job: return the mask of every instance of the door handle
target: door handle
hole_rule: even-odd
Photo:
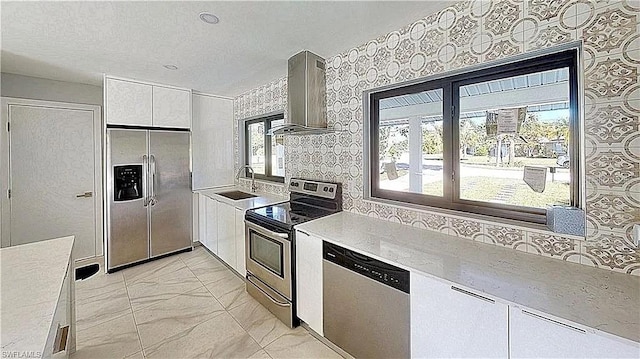
[[[142,173],[143,179],[143,207],[147,207],[149,203],[149,191],[148,176],[147,172],[149,167],[148,163],[149,163],[147,155],[142,155],[143,167]]]
[[[93,196],[93,193],[91,192],[85,192],[81,194],[77,194],[76,197],[77,198],[89,198]]]
[[[152,207],[153,206],[158,203],[156,196],[155,189],[156,167],[156,163],[154,155],[150,155],[149,159],[150,173],[151,178],[150,183],[150,196],[149,203]]]
[[[581,333],[586,334],[586,331],[584,330],[562,322],[549,318],[536,314],[526,310],[522,309],[521,312],[526,315],[542,320],[550,322],[555,324]]]
[[[290,234],[286,233],[274,232],[262,227],[254,225],[252,222],[249,222],[245,220],[245,224],[256,231],[266,235],[268,236],[280,238],[284,239],[288,239]]]
[[[250,273],[247,273],[247,279],[252,285],[266,296],[275,304],[281,307],[287,307],[291,306],[291,304],[286,302],[282,302],[278,300],[275,298],[264,289],[257,283],[250,278],[255,277],[255,276]]]
[[[480,295],[454,286],[451,286],[451,289],[458,292],[462,293],[478,299],[486,301],[491,303],[495,303],[495,300]]]

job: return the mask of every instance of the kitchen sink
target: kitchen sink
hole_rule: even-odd
[[[217,194],[233,200],[239,200],[257,197],[258,196],[248,193],[247,193],[240,191],[229,191],[227,192],[223,192],[217,193]]]

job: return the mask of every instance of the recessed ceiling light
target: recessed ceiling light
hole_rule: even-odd
[[[165,69],[173,70],[177,70],[178,68],[177,66],[173,65],[164,65],[163,67],[167,68]]]
[[[211,24],[216,24],[220,21],[218,17],[210,13],[206,12],[203,12],[199,14],[200,19],[205,22]]]

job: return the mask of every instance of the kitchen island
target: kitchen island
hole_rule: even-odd
[[[0,265],[1,291],[0,320],[2,357],[32,358],[65,358],[75,351],[74,300],[73,266],[72,255],[74,237],[70,236],[0,249]]]

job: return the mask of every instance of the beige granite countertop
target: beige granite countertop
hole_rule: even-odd
[[[250,193],[243,189],[233,186],[226,187],[222,187],[211,189],[196,190],[194,193],[198,193],[219,201],[232,205],[238,209],[245,210],[262,206],[288,201],[288,197],[265,193],[255,192],[257,193],[251,193],[257,196],[257,197],[240,200],[234,200],[217,194],[221,192],[236,191],[234,190]]]
[[[628,275],[490,245],[435,232],[346,212],[336,214],[298,225],[297,229],[331,242],[412,271],[431,277],[436,277],[491,296],[496,300],[529,308],[600,331],[640,343],[640,277]]]
[[[1,349],[3,353],[18,352],[38,352],[43,353],[48,337],[71,257],[74,237],[70,236],[0,249],[0,278],[1,296],[0,309]]]

